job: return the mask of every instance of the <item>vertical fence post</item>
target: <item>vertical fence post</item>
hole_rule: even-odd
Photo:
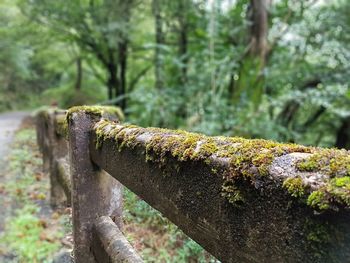
[[[48,128],[48,114],[47,110],[41,110],[37,113],[36,118],[36,126],[37,142],[39,146],[39,149],[43,156],[43,171],[48,173],[49,169],[49,149]]]
[[[122,202],[122,189],[120,184],[115,179],[105,172],[100,170],[90,159],[89,144],[92,126],[98,119],[95,114],[91,114],[79,110],[68,114],[69,130],[68,134],[69,142],[69,149],[72,185],[73,230],[74,242],[74,257],[75,263],[83,263],[96,262],[91,250],[92,242],[92,235],[93,225],[98,217],[103,216],[112,216],[116,218],[121,218]]]
[[[55,126],[56,118],[56,110],[50,110],[47,114],[47,119],[48,127],[47,129],[48,133],[49,149],[50,147],[49,154],[49,164],[50,186],[50,203],[52,207],[66,206],[66,197],[63,189],[58,180],[58,175],[57,160],[62,157],[68,154],[68,149],[60,141],[56,132]]]

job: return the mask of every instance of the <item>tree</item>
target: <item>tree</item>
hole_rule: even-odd
[[[240,63],[240,70],[236,82],[233,82],[234,87],[232,88],[234,101],[236,104],[242,97],[242,96],[247,98],[246,100],[250,101],[257,107],[261,100],[264,90],[264,69],[267,61],[268,47],[268,35],[269,25],[268,12],[270,4],[270,0],[251,0],[249,5],[248,14],[249,36],[246,50],[242,60]]]
[[[121,97],[121,99],[117,104],[123,108],[126,108],[126,100],[125,96],[127,91],[126,74],[128,54],[128,34],[130,22],[131,12],[136,3],[135,1],[114,1],[110,0],[98,1],[85,1],[81,0],[67,1],[61,1],[35,0],[30,2],[26,1],[22,1],[22,10],[33,20],[49,27],[54,30],[69,42],[81,49],[81,52],[93,56],[106,71],[105,84],[108,89],[108,98],[112,99],[116,97]]]
[[[160,0],[153,0],[152,3],[152,9],[154,17],[155,27],[155,43],[154,58],[155,80],[155,88],[159,90],[163,87],[164,83],[163,60],[162,50],[164,45],[165,45],[165,37],[163,31],[163,19],[161,11],[162,7],[162,1]]]

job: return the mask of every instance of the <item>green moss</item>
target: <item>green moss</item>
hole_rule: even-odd
[[[49,111],[53,108],[46,107],[42,107],[38,109],[37,109],[34,114],[36,115],[34,116],[40,117],[46,120],[47,122],[49,117]]]
[[[334,199],[345,206],[350,206],[350,179],[349,175],[344,177],[338,178],[333,178],[327,186],[325,190],[326,194],[327,193]]]
[[[116,143],[116,147],[120,152],[124,147],[132,148],[141,144],[145,149],[146,161],[158,163],[164,169],[172,163],[167,160],[177,160],[178,162],[199,161],[206,165],[213,174],[217,173],[217,167],[213,166],[214,159],[217,160],[223,158],[230,166],[220,174],[224,179],[224,184],[222,188],[223,195],[231,202],[241,201],[235,185],[236,180],[245,180],[255,185],[257,181],[261,182],[261,177],[268,177],[270,165],[276,157],[295,152],[310,153],[310,157],[297,163],[296,169],[306,172],[321,171],[327,177],[314,192],[310,193],[310,186],[306,185],[301,177],[288,178],[283,182],[283,186],[291,196],[299,198],[315,209],[323,210],[340,206],[350,206],[349,181],[350,152],[332,149],[327,150],[291,144],[285,144],[264,140],[249,140],[237,137],[228,138],[224,137],[210,137],[200,134],[177,130],[176,131],[157,128],[142,128],[131,125],[120,125],[103,119],[95,127],[97,138],[97,147],[101,146],[105,139],[113,139]],[[280,183],[276,179],[276,188]],[[229,181],[230,188],[225,185]],[[137,138],[142,135],[142,141]]]
[[[300,197],[304,196],[305,192],[305,187],[303,184],[303,180],[299,177],[295,177],[297,178],[287,178],[283,183],[283,187],[286,188],[289,193],[294,197]]]
[[[67,119],[68,121],[71,117],[73,113],[78,112],[84,112],[98,117],[102,117],[107,114],[113,115],[114,116],[118,118],[118,120],[123,120],[124,118],[124,116],[120,108],[116,107],[108,106],[77,106],[70,108],[67,113]]]
[[[321,171],[331,176],[350,176],[350,155],[349,151],[344,150],[332,149],[317,149],[317,152],[316,152],[308,158],[304,160],[299,161],[296,166],[300,171]]]
[[[305,160],[304,160],[300,162],[297,164],[297,168],[301,171],[309,171],[307,172],[315,171],[317,169],[318,165],[315,160],[314,160],[310,158],[311,159]]]
[[[320,210],[326,210],[330,209],[336,210],[343,206],[350,206],[350,156],[349,151],[334,149],[317,149],[317,151],[307,159],[299,161],[296,166],[300,171],[315,172],[320,172],[323,174],[328,175],[328,179],[323,186],[309,195],[307,203],[311,206]]]
[[[327,250],[325,250],[325,246],[329,245],[332,241],[332,238],[330,234],[331,233],[335,234],[336,230],[334,229],[324,221],[321,222],[316,219],[306,219],[304,229],[309,249],[310,249],[316,258],[325,258],[328,256],[324,253],[327,253]],[[339,237],[338,233],[337,234]]]
[[[307,204],[314,208],[318,209],[323,210],[329,209],[330,205],[327,197],[325,192],[324,191],[316,190],[318,191],[314,191],[308,196],[307,203]]]
[[[344,176],[346,177],[338,178],[334,178],[334,183],[336,187],[345,187],[350,190],[350,177],[348,176]]]
[[[223,185],[222,187],[222,191],[221,195],[227,199],[230,203],[238,207],[239,207],[244,204],[245,200],[240,190],[235,186],[233,182],[226,181]]]
[[[62,136],[67,137],[68,133],[68,124],[67,120],[65,116],[56,116],[56,132],[57,134]]]

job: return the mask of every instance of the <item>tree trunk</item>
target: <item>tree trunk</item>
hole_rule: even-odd
[[[179,25],[179,46],[178,53],[182,63],[180,82],[182,86],[186,84],[187,80],[187,67],[188,59],[187,55],[188,47],[188,31],[187,12],[186,1],[182,0],[180,0],[179,3],[178,17]]]
[[[163,23],[162,19],[161,12],[160,0],[153,0],[152,5],[152,9],[155,19],[155,42],[156,42],[154,58],[155,68],[155,88],[159,90],[163,88],[164,83],[163,76],[164,76],[162,66],[163,68],[162,57],[162,52],[161,45],[164,45],[164,36],[162,28],[163,28]]]
[[[108,94],[108,98],[109,100],[113,99],[114,96],[113,93],[114,90],[116,95],[117,95],[119,91],[119,82],[117,76],[117,68],[115,64],[111,62],[112,63],[109,63],[107,68],[108,70],[108,78],[107,82]]]
[[[117,93],[117,97],[119,96],[123,96],[121,100],[117,105],[121,107],[122,110],[125,110],[127,105],[125,96],[126,94],[126,84],[127,86],[126,80],[127,60],[127,54],[128,42],[125,38],[121,43],[119,43],[119,66],[120,72],[119,70],[120,87],[118,95]]]
[[[77,57],[76,63],[77,69],[77,75],[76,79],[75,88],[76,91],[80,91],[81,90],[82,76],[82,61],[81,57]]]
[[[348,118],[343,119],[340,127],[337,132],[335,145],[337,148],[341,148],[350,149],[350,117],[346,117]]]
[[[268,22],[268,7],[270,3],[270,0],[251,0],[248,12],[249,21],[251,25],[250,30],[249,49],[241,64],[237,81],[229,89],[234,92],[233,96],[234,102],[236,102],[243,98],[253,103],[256,109],[260,103],[264,90],[264,79],[263,70],[265,66],[268,50],[268,39],[267,41],[269,27]]]
[[[249,49],[250,54],[260,59],[261,63],[261,67],[264,67],[267,53],[268,49],[268,41],[267,41],[269,25],[268,24],[268,7],[270,3],[270,0],[251,0],[250,7],[250,20],[251,24],[250,31],[250,51]]]

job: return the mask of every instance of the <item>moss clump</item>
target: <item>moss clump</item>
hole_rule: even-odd
[[[240,190],[236,187],[232,181],[227,181],[223,184],[222,188],[222,192],[221,195],[227,199],[230,203],[238,207],[239,207],[244,204],[245,200]]]
[[[57,134],[62,136],[67,137],[68,135],[68,123],[66,118],[64,117],[66,116],[56,116],[56,128],[55,126],[56,132]]]
[[[297,178],[287,178],[283,183],[283,187],[286,188],[289,193],[294,197],[300,197],[304,196],[305,192],[305,187],[303,183],[303,180],[299,177],[295,177]]]
[[[300,161],[295,165],[300,171],[315,172],[320,172],[328,176],[329,179],[325,181],[325,184],[316,191],[312,192],[309,196],[307,202],[311,206],[320,210],[325,210],[330,209],[337,210],[343,206],[350,206],[350,151],[333,149],[317,149],[319,150],[308,158]]]
[[[335,176],[350,176],[350,155],[349,151],[344,150],[332,149],[317,149],[317,152],[316,152],[308,158],[304,160],[299,161],[295,166],[301,171],[305,171],[309,172],[320,171],[327,174],[332,177]]]
[[[305,171],[310,172],[315,171],[317,169],[318,165],[316,161],[310,158],[311,159],[305,160],[304,160],[300,162],[297,164],[297,168],[301,171]]]
[[[77,106],[70,108],[67,113],[67,121],[69,121],[73,113],[78,112],[84,112],[98,117],[102,117],[109,114],[118,118],[118,120],[123,120],[124,116],[120,108],[116,107],[108,106]]]
[[[327,197],[325,192],[324,191],[316,190],[318,191],[314,191],[308,196],[307,203],[307,204],[314,208],[321,210],[326,210],[330,208],[330,205]]]
[[[45,106],[41,107],[34,112],[34,115],[41,118],[46,119],[44,120],[48,121],[49,115],[49,111],[53,109],[54,108],[46,107],[48,106]]]
[[[126,124],[120,125],[116,122],[111,121],[103,119],[96,124],[95,128],[95,132],[97,136],[96,144],[96,148],[100,148],[104,140],[109,139],[113,139],[117,142],[116,147],[120,152],[124,147],[134,148],[138,143],[136,139],[137,135],[141,134],[141,130],[134,125],[128,125]],[[106,130],[106,126],[112,125],[113,128]],[[125,131],[128,130],[128,132]]]
[[[348,176],[344,176],[346,177],[336,178],[334,180],[334,185],[337,187],[346,187],[349,191],[350,189],[350,177]]]
[[[337,177],[330,180],[326,186],[320,189],[324,194],[327,198],[329,203],[332,201],[342,205],[343,206],[350,206],[350,179],[349,175],[344,177]]]
[[[283,187],[294,197],[299,198],[314,208],[322,210],[335,207],[350,205],[349,196],[349,179],[343,178],[349,176],[350,166],[350,157],[349,152],[331,149],[326,150],[292,144],[285,144],[264,140],[249,140],[237,137],[228,138],[224,137],[210,137],[200,134],[177,130],[175,131],[157,128],[142,128],[131,125],[123,125],[102,119],[95,127],[97,138],[97,147],[101,146],[104,140],[109,138],[114,140],[119,151],[125,147],[132,148],[139,145],[145,148],[146,161],[157,162],[161,168],[169,168],[169,158],[182,162],[189,161],[200,161],[209,166],[210,170],[217,172],[217,168],[212,163],[223,159],[229,166],[220,172],[224,179],[222,190],[223,195],[231,202],[242,201],[241,195],[237,192],[236,182],[244,180],[249,182],[257,188],[264,187],[262,177],[268,178],[270,166],[276,157],[297,152],[310,153],[310,157],[297,163],[295,168],[301,171],[321,171],[323,175],[328,175],[314,192],[310,193],[311,187],[304,182],[302,177],[287,178],[283,183]],[[280,185],[280,181],[276,178],[276,186]]]

